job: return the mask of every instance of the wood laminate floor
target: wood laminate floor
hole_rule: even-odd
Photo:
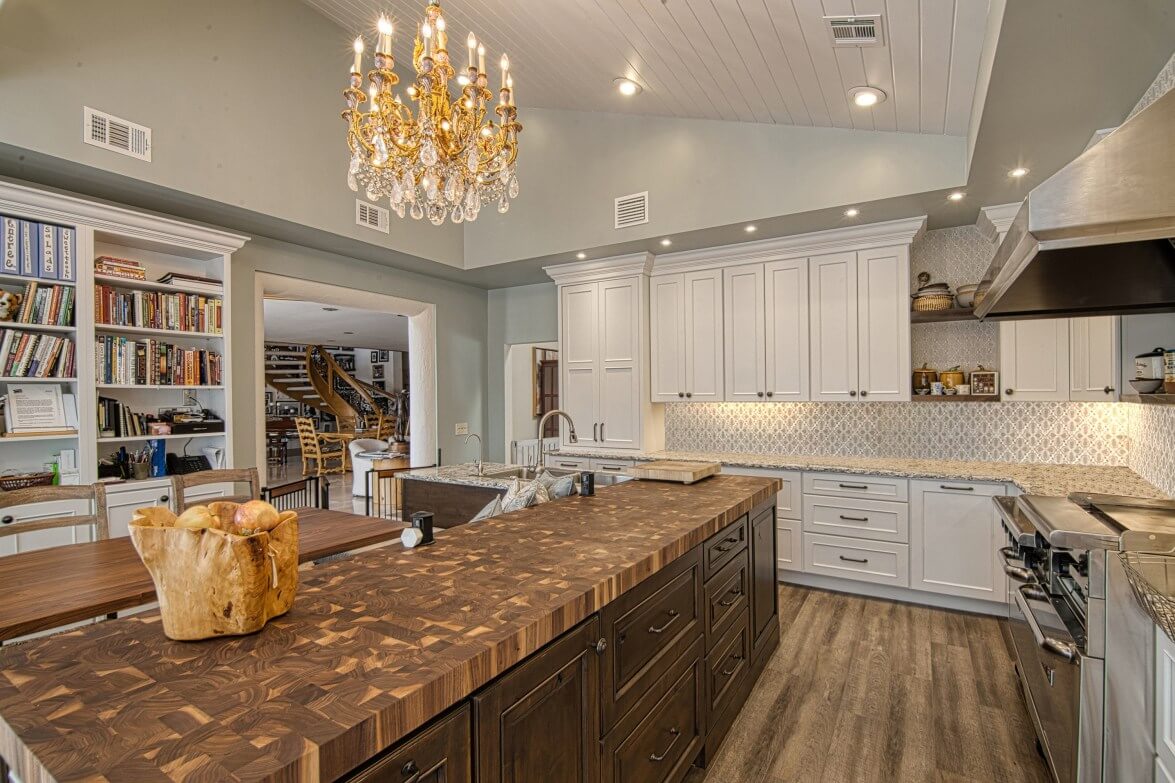
[[[1012,661],[995,618],[791,586],[780,585],[781,642],[708,770],[692,770],[685,783],[919,783],[926,781],[957,783],[1049,783],[1048,771],[1035,750],[1033,729],[1019,692]]]

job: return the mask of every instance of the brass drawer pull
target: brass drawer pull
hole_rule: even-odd
[[[676,727],[669,728],[669,733],[672,737],[671,741],[661,754],[653,753],[649,755],[649,761],[656,762],[661,762],[666,758],[673,747],[676,743],[681,734],[680,730]]]
[[[721,676],[725,677],[729,677],[738,669],[743,658],[740,654],[739,656],[734,656],[734,662],[729,668],[725,669],[720,672]]]
[[[868,522],[870,518],[866,517],[852,517],[844,515],[839,515],[840,519],[845,521],[862,522]]]
[[[648,631],[649,633],[660,634],[670,627],[679,617],[679,613],[675,610],[670,609],[668,613],[670,618],[665,623],[660,626],[649,626]]]
[[[840,554],[839,559],[843,561],[864,564],[868,563],[868,558],[850,558]]]

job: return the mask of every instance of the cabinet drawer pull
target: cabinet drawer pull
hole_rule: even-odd
[[[601,465],[599,469],[603,471],[618,472],[623,470],[623,466],[613,466]]]
[[[420,780],[421,770],[414,760],[409,760],[401,767],[401,774],[409,777],[405,777],[402,783],[416,783]]]
[[[560,467],[569,468],[577,468],[580,466],[576,463],[562,462],[558,463]]]
[[[856,484],[838,483],[838,487],[843,489],[864,490],[868,490],[870,487],[866,484]]]
[[[668,610],[669,618],[665,623],[660,626],[649,626],[648,631],[649,633],[660,634],[670,627],[679,617],[677,610]]]
[[[972,486],[960,486],[952,485],[940,484],[940,489],[944,490],[959,491],[974,491],[975,488]]]
[[[160,496],[159,501],[161,503],[168,503],[170,499],[169,495],[164,495]]]
[[[661,762],[666,758],[673,747],[676,743],[681,734],[680,730],[676,727],[669,728],[669,733],[672,737],[671,741],[661,754],[653,753],[649,755],[649,761],[656,762]]]
[[[841,514],[843,515],[838,515],[840,519],[845,521],[862,522],[868,522],[870,518],[866,517],[854,517],[848,516]]]
[[[840,554],[839,559],[846,562],[850,562],[864,564],[868,563],[868,558],[851,558]]]
[[[4,525],[12,524],[15,520],[14,516],[10,515],[4,515],[0,520],[0,524],[6,524]]]
[[[727,607],[732,605],[737,602],[739,598],[743,595],[743,591],[740,589],[730,591],[726,594],[733,596],[726,600],[722,600],[717,603],[721,606]]]
[[[607,648],[607,639],[602,637],[595,642],[588,645],[590,649],[600,655],[604,654]]]
[[[1105,386],[1103,390],[1104,394],[1110,394],[1114,391],[1113,387],[1109,386]]]
[[[714,551],[718,553],[724,553],[731,550],[733,547],[733,545],[718,545],[714,547]]]
[[[594,443],[599,441],[598,432],[599,424],[594,422],[593,427],[593,435],[592,439]]]
[[[734,662],[729,668],[725,669],[720,672],[721,676],[725,677],[729,677],[738,669],[739,665],[744,658],[740,655],[734,657]]]

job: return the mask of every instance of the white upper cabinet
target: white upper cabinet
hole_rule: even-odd
[[[906,401],[910,400],[911,364],[909,298],[909,268],[908,249],[903,246],[857,252],[858,370],[858,391],[861,399],[871,401]]]
[[[1070,361],[1069,342],[1069,319],[1035,319],[1022,321],[1005,321],[1000,323],[1000,365],[1004,399],[1010,401],[1069,401],[1069,365]]]
[[[601,338],[599,364],[601,373],[598,391],[597,439],[601,445],[625,448],[637,448],[640,440],[638,413],[640,402],[639,365],[640,342],[639,315],[639,300],[642,294],[641,279],[636,277],[599,282],[599,316],[598,327]]]
[[[1120,340],[1119,331],[1120,318],[1112,316],[1069,318],[1070,376],[1069,399],[1075,401],[1115,401],[1120,393],[1116,379],[1119,371]]]
[[[764,267],[766,344],[765,385],[766,398],[775,401],[804,401],[809,399],[809,306],[808,281],[809,267],[807,259],[791,259],[766,263]]]
[[[762,263],[724,269],[725,377],[725,400],[730,401],[748,402],[765,400],[765,360],[764,270]]]
[[[658,276],[651,280],[651,394],[653,402],[710,401],[721,400],[723,395],[723,283],[721,270],[704,271]]]
[[[854,251],[811,258],[809,268],[811,295],[811,399],[816,400],[852,400],[857,397],[858,383],[858,318],[857,255]]]
[[[683,275],[667,275],[652,279],[650,286],[651,394],[653,402],[672,402],[684,399],[686,384],[685,286]]]

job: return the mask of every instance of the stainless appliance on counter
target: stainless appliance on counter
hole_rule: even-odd
[[[1085,783],[1151,779],[1155,749],[1153,741],[1153,622],[1134,600],[1116,551],[1171,552],[1175,547],[1175,502],[1101,495],[1072,495],[1068,498],[1025,495],[995,498],[1008,542],[1000,551],[1009,581],[1009,632],[1023,694],[1037,733],[1039,747],[1057,781]]]

